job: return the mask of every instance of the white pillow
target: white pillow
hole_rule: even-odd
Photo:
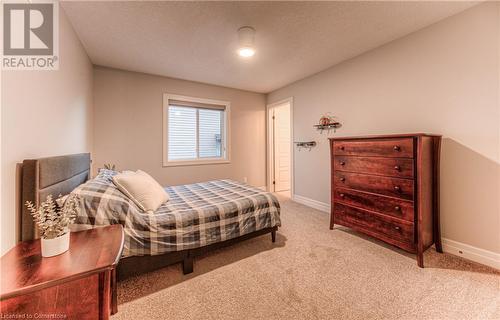
[[[152,176],[145,172],[141,170],[137,170],[136,173],[137,174],[141,175],[146,178],[148,178],[153,186],[154,189],[157,190],[158,193],[164,194],[165,198],[166,197],[163,203],[169,201],[169,196],[167,192],[165,190]]]
[[[153,213],[164,203],[169,200],[168,195],[158,182],[145,172],[139,170],[138,172],[133,172],[121,173],[113,176],[113,182],[121,192],[122,192],[136,204],[143,212]]]
[[[168,198],[168,193],[166,193],[164,189],[152,176],[145,172],[141,170],[137,170],[136,173],[141,175],[149,179],[153,185],[154,184],[157,188],[159,188],[164,191]]]

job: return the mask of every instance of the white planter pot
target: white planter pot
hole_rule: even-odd
[[[42,257],[50,257],[55,256],[61,254],[65,252],[69,249],[70,235],[70,230],[68,232],[61,236],[51,239],[47,239],[41,238],[41,251]]]

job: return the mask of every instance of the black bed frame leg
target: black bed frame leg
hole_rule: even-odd
[[[276,241],[276,230],[274,230],[271,232],[272,242],[275,243]]]
[[[183,273],[184,275],[189,274],[193,272],[193,261],[194,261],[193,257],[188,257],[190,256],[183,258]]]

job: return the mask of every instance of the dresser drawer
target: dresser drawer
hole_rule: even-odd
[[[406,178],[413,178],[414,172],[413,159],[399,158],[366,157],[350,156],[335,156],[334,162],[335,170],[379,175]]]
[[[352,173],[339,171],[334,172],[333,182],[335,188],[340,187],[358,190],[405,199],[409,200],[413,200],[414,188],[414,181],[409,179],[394,178],[363,174]]]
[[[334,216],[335,223],[341,224],[350,227],[358,227],[363,231],[367,231],[371,234],[380,235],[391,239],[395,239],[402,242],[413,243],[414,241],[414,223],[389,217],[379,215],[360,209],[337,203],[334,207]]]
[[[362,192],[348,189],[335,188],[333,196],[335,203],[341,202],[347,205],[351,205],[360,208],[378,212],[412,222],[414,221],[414,209],[413,202],[405,200],[386,197]]]
[[[379,140],[373,139],[357,140],[335,141],[333,143],[333,151],[334,155],[370,156],[394,157],[407,158],[413,158],[413,138],[399,138],[397,139],[387,139]]]

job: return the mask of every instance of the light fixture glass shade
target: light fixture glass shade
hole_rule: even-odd
[[[239,46],[238,53],[238,54],[243,57],[252,57],[255,53],[254,43],[255,33],[255,29],[252,29],[254,28],[247,26],[245,26],[238,29]]]
[[[243,57],[251,57],[255,54],[255,50],[253,48],[247,47],[243,47],[238,50],[238,54]]]

